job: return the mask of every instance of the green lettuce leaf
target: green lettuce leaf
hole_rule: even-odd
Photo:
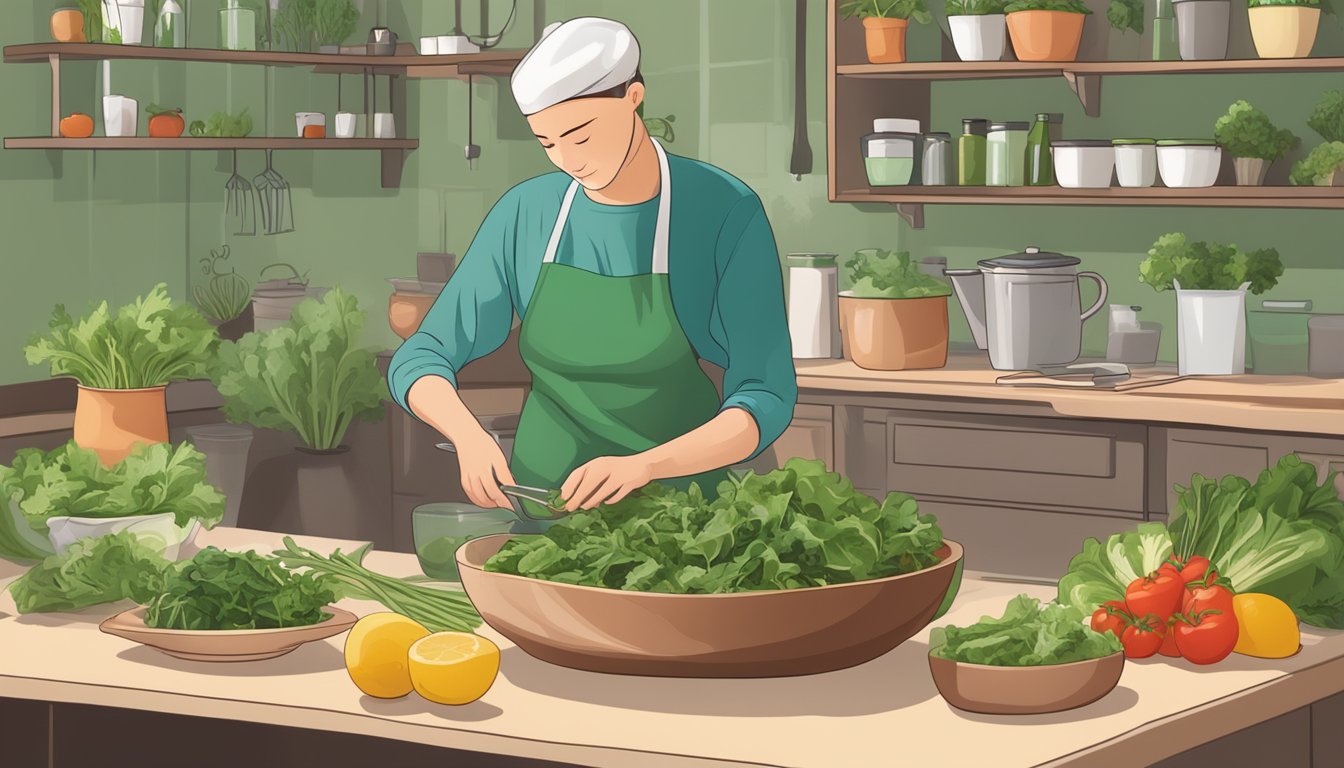
[[[1010,600],[1001,617],[984,616],[975,624],[965,627],[951,625],[931,629],[930,652],[935,656],[959,662],[999,666],[1036,666],[1069,663],[1108,656],[1121,650],[1120,641],[1111,633],[1096,633],[1083,623],[1083,615],[1076,609],[1053,602],[1045,604],[1024,594]]]
[[[82,539],[71,544],[65,554],[49,556],[8,586],[20,613],[73,611],[94,605],[129,599],[141,603],[146,602],[159,592],[163,583],[163,573],[169,564],[163,557],[161,549],[129,532],[125,531],[99,537]]]
[[[1114,534],[1103,543],[1093,537],[1085,540],[1082,552],[1071,559],[1067,572],[1058,585],[1058,602],[1074,609],[1086,617],[1108,600],[1123,600],[1125,590],[1132,581],[1155,570],[1173,554],[1172,538],[1162,523],[1143,523],[1136,530]]]

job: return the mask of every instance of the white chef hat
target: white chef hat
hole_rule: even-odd
[[[630,30],[620,22],[598,17],[581,17],[547,27],[544,36],[526,55],[514,71],[511,80],[512,91],[520,110],[528,116],[566,100],[601,93],[625,84],[633,78],[639,67],[640,52],[638,42]]]

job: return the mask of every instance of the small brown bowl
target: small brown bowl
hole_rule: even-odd
[[[1100,658],[1064,664],[1023,667],[983,665],[952,661],[930,654],[929,664],[936,687],[945,700],[957,709],[984,714],[1039,714],[1063,711],[1081,707],[1101,699],[1116,687],[1123,671],[1124,657],[1122,651]]]
[[[104,621],[100,626],[101,631],[152,647],[174,657],[193,661],[226,662],[257,661],[285,655],[303,644],[337,635],[353,626],[358,617],[348,611],[328,605],[323,611],[331,615],[323,621],[313,625],[272,629],[246,630],[179,630],[148,627],[144,621],[146,608],[140,607],[123,612]]]

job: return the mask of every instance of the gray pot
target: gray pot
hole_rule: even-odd
[[[1271,162],[1260,158],[1233,158],[1236,185],[1242,186],[1260,186],[1264,184]]]
[[[1227,58],[1230,18],[1230,0],[1172,0],[1176,17],[1180,57],[1184,60],[1221,60]]]

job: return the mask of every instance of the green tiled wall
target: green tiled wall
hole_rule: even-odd
[[[235,237],[225,229],[223,187],[231,169],[227,153],[0,151],[0,384],[43,376],[24,364],[20,347],[58,301],[79,307],[92,298],[123,302],[160,280],[184,298],[209,250],[228,242],[238,269],[251,279],[266,264],[288,261],[321,285],[341,285],[355,292],[368,311],[371,341],[389,346],[397,340],[386,327],[387,277],[412,275],[417,251],[444,249],[462,254],[491,204],[514,182],[551,169],[515,111],[504,81],[478,77],[474,93],[475,139],[484,152],[474,171],[462,159],[467,137],[467,86],[459,81],[412,81],[407,88],[409,135],[420,138],[420,149],[408,156],[401,189],[380,189],[378,153],[279,152],[274,165],[292,183],[297,232],[280,236]],[[1344,216],[1337,212],[976,206],[927,208],[925,230],[909,230],[888,207],[829,204],[825,198],[824,2],[813,0],[808,43],[808,110],[814,172],[797,181],[788,172],[792,136],[793,4],[782,0],[549,0],[547,20],[602,14],[628,22],[642,42],[650,115],[676,114],[674,152],[714,162],[751,184],[767,206],[781,251],[828,250],[844,253],[866,246],[906,247],[920,254],[946,256],[954,267],[1033,244],[1077,255],[1109,279],[1114,302],[1142,304],[1146,318],[1173,323],[1175,301],[1137,284],[1135,267],[1152,239],[1179,228],[1195,236],[1280,248],[1290,269],[1275,297],[1312,297],[1323,310],[1344,311],[1339,252]],[[1021,120],[1038,110],[1063,111],[1070,137],[1106,137],[1119,134],[1208,135],[1213,120],[1235,98],[1248,98],[1305,138],[1305,117],[1322,89],[1344,86],[1340,75],[1107,78],[1102,118],[1086,119],[1063,81],[1054,79],[936,84],[933,127],[953,131],[962,115]],[[128,62],[113,65],[113,90],[149,102],[182,104],[189,120],[248,106],[258,119],[256,134],[292,135],[294,111],[337,111],[337,78],[300,69]],[[0,134],[43,135],[47,128],[49,71],[42,65],[0,65]],[[390,0],[387,21],[407,40],[452,29],[452,4],[446,0]],[[0,43],[48,40],[47,19],[59,0],[0,4]],[[98,65],[79,62],[64,68],[64,108],[100,115]],[[191,43],[210,46],[217,33],[211,0],[192,0]],[[520,0],[515,22],[504,38],[505,47],[523,47],[532,38],[533,0]],[[1338,21],[1326,18],[1317,52],[1340,47]],[[1088,323],[1085,344],[1093,353],[1104,348],[1104,318]],[[936,50],[936,34],[929,26],[911,32],[915,51]],[[241,173],[250,177],[263,169],[260,152],[240,156]],[[360,107],[359,82],[344,78],[343,105]],[[490,0],[492,26],[509,16],[510,0]],[[478,30],[478,1],[466,0],[465,29]],[[361,30],[373,25],[375,4],[365,1]],[[960,318],[953,318],[953,334],[969,338]],[[1174,338],[1167,334],[1163,357],[1174,357]]]

